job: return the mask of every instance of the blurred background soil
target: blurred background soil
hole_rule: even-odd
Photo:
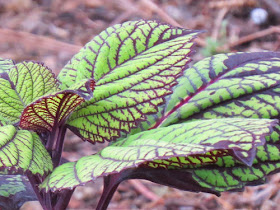
[[[103,30],[109,26],[129,20],[150,19],[168,23],[173,25],[191,29],[206,30],[197,40],[198,45],[197,52],[194,56],[194,61],[217,53],[243,51],[248,52],[269,50],[270,51],[280,51],[280,0],[161,0],[0,0],[0,57],[13,59],[16,61],[31,60],[43,62],[57,74],[70,58],[86,43]],[[120,185],[108,209],[168,209],[189,210],[200,209],[204,210],[211,209],[252,209],[275,210],[280,209],[280,175],[274,175],[269,177],[267,184],[255,187],[247,187],[244,192],[236,193],[224,192],[220,198],[210,194],[185,192],[162,186],[145,181],[134,180],[126,181]],[[98,180],[94,183],[88,184],[84,187],[78,187],[75,192],[69,205],[68,209],[94,209],[102,191],[102,180]],[[90,145],[68,132],[66,142],[64,156],[73,162],[82,156],[92,154],[98,151],[103,145]]]

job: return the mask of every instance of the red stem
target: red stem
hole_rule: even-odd
[[[55,149],[56,150],[52,151],[52,158],[54,166],[54,168],[60,165],[60,161],[61,159],[62,153],[64,142],[64,140],[66,132],[67,129],[65,125],[64,125],[60,127],[59,128],[59,132],[58,130],[57,138],[55,144]]]
[[[40,191],[38,186],[42,183],[44,179],[32,174],[27,174],[28,178],[36,195],[44,210],[62,210],[66,209],[68,205],[74,190],[65,190],[58,193]],[[47,150],[50,154],[52,158],[54,168],[55,168],[60,165],[60,161],[61,159],[64,142],[65,134],[67,129],[65,125],[64,124],[61,126],[53,126],[57,128],[51,132],[47,140],[46,144],[46,148]]]
[[[121,183],[122,179],[120,178],[120,174],[112,174],[114,175],[109,175],[105,177],[104,178],[104,182],[102,195],[100,199],[96,208],[96,210],[106,210],[117,188],[120,183]]]

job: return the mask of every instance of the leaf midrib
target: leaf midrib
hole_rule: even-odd
[[[124,92],[132,88],[132,86],[125,88],[122,90],[113,94],[106,96],[105,97],[98,100],[93,103],[95,103],[106,99]],[[147,79],[142,80],[137,83],[134,84],[134,86],[138,85],[138,84],[143,82],[144,81],[156,76],[157,75],[163,72],[164,71],[168,70],[166,69],[163,70],[158,72],[158,73],[151,75],[152,76],[145,78]],[[149,65],[150,66],[145,67],[145,69],[153,65],[154,65],[159,62],[166,58],[167,57],[163,57],[161,58],[154,63]],[[89,104],[85,103],[84,107],[83,105],[82,105],[76,109],[76,113],[77,112]],[[181,49],[184,45],[183,45],[174,51],[169,54],[172,54],[177,51]],[[101,86],[105,84],[103,84],[101,85],[96,85],[96,87],[103,87]],[[176,62],[175,64],[179,62],[184,59],[181,59],[177,61]],[[135,73],[139,72],[138,70],[137,72],[133,72]],[[125,106],[124,108],[126,108]]]
[[[258,62],[263,60],[262,58],[258,58],[258,59],[253,58],[248,60],[247,60],[239,64],[234,66],[234,67],[223,72],[215,78],[204,85],[201,86],[195,93],[188,96],[177,104],[176,106],[160,118],[155,124],[155,125],[150,128],[149,129],[149,130],[157,128],[161,126],[168,117],[180,108],[186,104],[194,97],[216,82],[220,80],[223,76],[241,66],[249,62],[254,61]],[[227,59],[223,61],[224,64]],[[212,68],[212,65],[209,67]],[[278,83],[277,85],[279,85]],[[226,101],[228,101],[227,99]],[[187,72],[187,69],[186,70]]]

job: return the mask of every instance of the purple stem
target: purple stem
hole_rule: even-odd
[[[38,176],[30,174],[27,174],[27,176],[32,187],[34,191],[37,196],[38,199],[44,210],[48,210],[52,209],[51,200],[51,195],[49,193],[51,192],[46,193],[44,192],[40,192],[39,188],[38,187],[39,184],[43,182],[42,181]]]
[[[74,190],[65,190],[58,193],[40,191],[38,185],[42,183],[44,179],[28,173],[28,177],[33,189],[36,194],[38,199],[42,206],[44,210],[65,210],[68,205]],[[55,168],[60,164],[62,153],[66,131],[67,129],[65,125],[60,126],[54,126],[55,129],[51,133],[48,138],[46,144],[46,148],[51,155],[53,163],[54,168]]]
[[[43,203],[43,199],[42,195],[39,190],[37,186],[38,184],[37,177],[35,175],[27,174],[27,176],[32,187],[38,199],[41,204]]]
[[[54,207],[54,210],[62,210],[66,209],[69,203],[73,193],[75,189],[75,188],[71,190],[66,190],[62,191],[58,194],[58,198],[56,203]]]
[[[59,129],[57,137],[55,144],[55,149],[56,150],[52,151],[52,156],[54,167],[54,168],[58,166],[59,164],[60,166],[60,164],[62,153],[64,142],[64,140],[66,132],[67,129],[65,125],[64,125],[60,127],[59,128]]]
[[[120,176],[120,174],[112,174],[114,175],[109,175],[105,177],[104,178],[104,185],[102,195],[100,199],[96,208],[96,210],[106,210],[116,190],[118,186],[122,181],[123,180]]]
[[[45,148],[46,147],[47,150],[51,155],[52,153],[55,142],[57,139],[58,132],[59,128],[55,126],[53,127],[54,129],[50,134],[47,140],[46,144]]]

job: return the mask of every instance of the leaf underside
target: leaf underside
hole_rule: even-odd
[[[41,132],[52,132],[53,128],[57,127],[62,124],[64,124],[66,120],[69,116],[75,109],[79,105],[87,99],[92,98],[92,92],[94,88],[94,80],[86,80],[88,81],[83,81],[70,87],[69,89],[55,92],[42,97],[37,100],[29,105],[23,110],[20,121],[20,128]]]
[[[49,155],[41,141],[38,135],[29,131],[25,130],[17,130],[13,125],[9,125],[0,127],[0,140],[1,138],[0,147],[0,168],[6,168],[13,171],[21,171],[25,172],[27,171],[33,174],[37,174],[42,175],[49,173],[52,169],[52,161]]]
[[[120,172],[129,168],[133,168],[138,166],[169,169],[188,168],[198,168],[213,164],[217,164],[222,157],[234,156],[232,164],[244,164],[251,165],[256,152],[257,147],[265,144],[265,136],[272,132],[271,127],[278,123],[274,120],[236,119],[227,119],[225,120],[206,120],[180,124],[158,129],[148,131],[133,135],[124,140],[115,142],[108,146],[98,153],[94,155],[82,158],[78,161],[64,164],[55,169],[51,175],[44,181],[42,187],[48,190],[60,190],[64,188],[72,188],[90,181],[94,180],[98,177]]]
[[[75,110],[67,122],[69,128],[80,137],[93,143],[113,140],[119,137],[121,132],[127,133],[138,124],[138,122],[146,119],[146,115],[157,112],[157,105],[164,103],[164,97],[172,92],[171,89],[176,83],[176,79],[182,75],[182,71],[190,60],[190,56],[193,46],[193,40],[199,32],[178,28],[174,28],[169,25],[159,23],[152,21],[132,21],[108,28],[86,45],[64,68],[61,72],[58,77],[61,82],[64,89],[82,79],[87,79],[92,78],[96,81],[96,85],[92,99],[84,103]]]
[[[37,200],[36,196],[27,178],[27,177],[20,175],[0,175],[0,208],[3,209],[20,209],[20,208],[25,202],[30,201]]]

